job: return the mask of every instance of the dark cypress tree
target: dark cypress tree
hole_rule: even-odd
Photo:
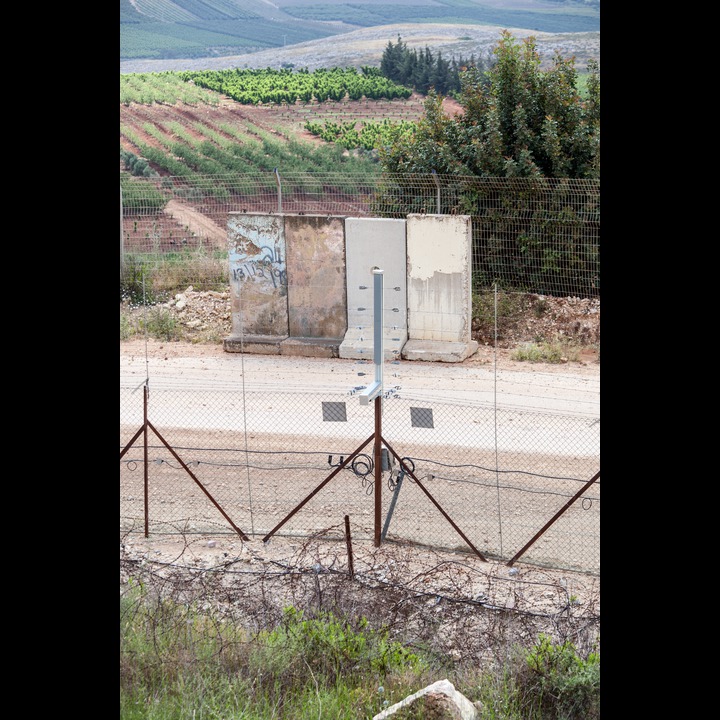
[[[461,65],[455,60],[454,56],[450,63],[449,72],[448,90],[447,94],[451,95],[460,92],[460,69]]]
[[[451,81],[450,72],[450,63],[444,59],[440,51],[430,73],[430,85],[434,88],[437,93],[444,95],[449,94]]]
[[[407,51],[404,56],[400,77],[397,81],[401,84],[414,87],[415,79],[417,71],[418,61],[417,51]]]
[[[390,40],[382,56],[381,60],[380,69],[383,75],[396,82],[401,82],[400,75],[403,61],[406,51],[406,47],[399,34],[398,40],[395,46]]]
[[[433,57],[431,51],[426,46],[425,53],[421,52],[418,57],[416,72],[413,79],[413,85],[419,93],[426,95],[431,87],[431,76],[433,61]]]

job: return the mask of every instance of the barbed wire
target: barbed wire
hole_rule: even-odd
[[[145,597],[159,597],[207,609],[210,613],[256,631],[278,623],[286,607],[368,618],[376,627],[385,627],[409,643],[478,662],[506,651],[512,639],[547,633],[556,638],[572,640],[579,648],[590,647],[598,638],[600,621],[600,579],[588,575],[545,570],[527,566],[520,569],[430,549],[387,542],[378,548],[365,544],[349,549],[343,525],[330,526],[302,540],[273,538],[261,545],[207,535],[194,537],[182,523],[173,528],[170,540],[154,527],[150,540],[142,537],[137,527],[120,533],[120,575],[121,595],[137,594],[139,587]]]

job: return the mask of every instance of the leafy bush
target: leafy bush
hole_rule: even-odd
[[[176,317],[167,309],[160,306],[156,306],[148,310],[146,317],[140,321],[140,328],[141,332],[147,332],[147,335],[159,340],[171,341],[180,339],[180,331]]]
[[[121,305],[120,316],[120,340],[128,340],[136,336],[147,336],[158,340],[169,341],[178,341],[183,339],[182,328],[174,314],[164,306],[154,306],[144,311],[142,315],[125,311]]]
[[[282,624],[261,636],[262,648],[256,658],[259,667],[276,681],[284,675],[296,672],[306,674],[308,668],[332,685],[345,676],[353,674],[383,678],[393,671],[421,667],[422,660],[399,643],[389,640],[387,631],[375,631],[370,628],[367,618],[360,618],[354,628],[347,619],[340,619],[328,612],[324,612],[313,618],[306,618],[304,611],[289,607],[284,610]]]
[[[521,693],[533,709],[541,713],[541,717],[554,720],[593,720],[600,717],[600,657],[598,652],[590,652],[585,659],[580,657],[574,644],[568,640],[560,644],[554,644],[547,635],[541,634],[535,645],[527,654],[525,658],[528,672],[521,676]]]

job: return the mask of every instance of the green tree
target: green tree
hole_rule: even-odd
[[[418,61],[417,51],[407,51],[404,56],[402,62],[398,68],[398,77],[396,81],[404,85],[413,87],[415,77],[417,73]],[[390,79],[395,79],[391,77]]]
[[[540,70],[540,59],[533,36],[518,43],[508,31],[504,31],[493,52],[496,61],[488,71],[471,65],[460,73],[461,92],[457,99],[464,111],[450,118],[442,109],[442,96],[432,88],[428,92],[424,117],[418,122],[416,132],[397,145],[383,148],[379,156],[384,172],[394,174],[431,172],[486,177],[567,178],[600,178],[600,93],[599,70],[596,62],[588,62],[587,96],[582,98],[578,90],[574,58],[565,59],[557,51],[550,70]],[[425,54],[425,70],[432,64],[432,57]]]
[[[438,94],[448,95],[452,89],[451,82],[450,63],[443,58],[441,53],[439,52],[436,60],[431,72],[430,79],[431,85]]]
[[[381,59],[380,70],[385,77],[401,82],[400,78],[401,74],[401,67],[406,51],[406,46],[398,34],[398,40],[396,45],[389,41]]]

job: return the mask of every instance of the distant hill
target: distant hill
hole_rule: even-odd
[[[425,25],[429,34],[434,27],[455,26],[456,38],[471,37],[475,28],[521,29],[540,34],[573,34],[600,33],[600,0],[412,0],[353,0],[349,2],[316,2],[312,0],[143,0],[120,0],[120,50],[121,72],[128,61],[153,60],[208,60],[269,52],[283,52],[295,45],[328,40],[341,52],[345,43],[357,38],[357,31],[412,25]],[[388,30],[386,39],[394,39]]]
[[[498,42],[502,29],[494,26],[479,26],[461,27],[454,25],[397,24],[355,30],[342,36],[342,43],[335,36],[276,49],[238,55],[210,58],[129,60],[120,62],[120,74],[191,70],[201,70],[285,68],[316,70],[320,68],[379,66],[384,52],[389,42],[396,43],[399,35],[408,48],[422,50],[429,47],[435,56],[440,52],[445,59],[460,58],[484,58]],[[565,58],[574,57],[576,70],[583,72],[590,58],[600,61],[600,32],[550,34],[518,29],[510,29],[515,38],[535,37],[537,49],[543,65],[549,66],[556,50]]]

